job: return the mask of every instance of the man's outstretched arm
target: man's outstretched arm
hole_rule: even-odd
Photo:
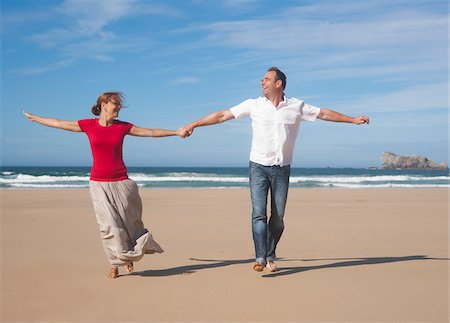
[[[190,123],[180,128],[180,132],[189,134],[190,136],[193,132],[193,130],[197,127],[212,125],[224,122],[234,118],[234,116],[229,109],[226,109],[224,110],[217,111],[206,116],[196,121]]]
[[[353,117],[347,116],[335,111],[328,109],[321,108],[319,115],[316,117],[318,118],[325,121],[339,122],[352,123],[357,125],[364,124],[369,124],[369,119],[367,116],[361,115],[358,117]]]

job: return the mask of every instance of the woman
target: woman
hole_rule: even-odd
[[[128,272],[133,272],[133,262],[139,260],[147,253],[159,253],[163,252],[162,248],[154,241],[151,234],[144,227],[142,221],[142,204],[136,183],[128,178],[127,171],[122,158],[122,148],[125,135],[148,137],[158,137],[175,136],[186,137],[186,134],[173,130],[141,128],[126,122],[116,120],[122,107],[123,95],[119,92],[107,92],[100,95],[96,103],[92,108],[92,112],[97,118],[74,121],[66,121],[36,116],[24,111],[24,115],[31,121],[50,127],[77,132],[85,132],[89,139],[93,156],[93,165],[91,170],[89,188],[97,219],[100,229],[100,234],[105,252],[112,267],[107,275],[108,278],[115,278],[119,275],[118,267],[123,265]]]

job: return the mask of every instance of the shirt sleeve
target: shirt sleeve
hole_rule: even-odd
[[[117,124],[119,125],[121,130],[125,135],[129,134],[129,133],[134,125],[128,122],[121,121],[117,120]]]
[[[84,119],[82,120],[78,120],[78,124],[80,128],[83,132],[87,132],[88,128],[89,128],[90,120],[91,119]]]
[[[303,104],[301,108],[301,120],[304,121],[315,121],[320,112],[321,109],[317,107],[307,104]]]
[[[126,122],[125,121],[125,126],[126,130],[125,133],[128,134],[129,134],[134,125],[130,123]]]
[[[251,112],[252,107],[254,104],[254,100],[252,99],[248,99],[237,105],[231,108],[230,109],[231,113],[233,114],[236,119],[239,119],[246,116],[249,116]]]

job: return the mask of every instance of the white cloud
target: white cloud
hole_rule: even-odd
[[[131,53],[150,49],[154,44],[148,35],[142,36],[129,35],[120,36],[109,30],[110,26],[117,21],[138,16],[154,15],[165,16],[180,16],[180,10],[169,6],[143,2],[138,0],[65,0],[60,6],[47,10],[52,13],[52,18],[64,24],[63,26],[46,30],[28,37],[28,40],[36,44],[43,49],[55,49],[49,57],[54,57],[55,62],[32,67],[27,67],[16,69],[12,72],[20,74],[39,74],[66,67],[81,59],[87,59],[104,62],[113,61],[115,53],[126,51]]]
[[[16,10],[12,11],[10,10],[6,11],[3,7],[2,9],[1,16],[1,29],[0,33],[7,33],[13,31],[18,27],[23,26],[21,25],[31,24],[35,25],[41,22],[44,22],[51,18],[52,14],[46,11],[38,11],[34,10],[29,12],[20,10],[20,11]]]
[[[213,54],[209,64],[196,63],[203,69],[222,69],[237,66],[265,66],[268,61],[282,62],[284,66],[289,67],[290,74],[302,74],[314,79],[372,77],[377,83],[387,78],[404,81],[413,80],[417,82],[422,73],[440,73],[446,66],[448,47],[447,15],[429,10],[423,5],[410,6],[407,0],[389,1],[385,0],[371,1],[325,1],[273,11],[265,16],[255,15],[255,19],[220,21],[212,23],[197,23],[158,32],[175,40],[166,46],[159,46],[157,51],[149,51],[155,44],[149,33],[125,37],[108,29],[117,21],[145,15],[182,16],[181,9],[159,4],[135,0],[88,1],[67,0],[54,10],[68,18],[62,20],[67,24],[29,37],[42,48],[56,48],[57,60],[66,58],[102,60],[102,58],[114,59],[114,54],[121,51],[148,51],[148,56],[164,56],[205,49],[224,49],[228,52],[219,59]],[[245,0],[234,0],[220,4],[224,6],[253,5],[259,1]],[[205,5],[209,2],[193,1],[199,5]],[[181,40],[183,34],[188,35]]]
[[[96,61],[100,61],[107,62],[114,61],[114,58],[111,56],[103,54],[99,54],[94,56],[93,55],[93,59],[98,60]]]
[[[228,0],[226,1],[221,1],[221,3],[224,7],[234,9],[241,10],[245,10],[250,9],[257,5],[261,3],[261,0]]]
[[[253,8],[257,5],[262,3],[264,1],[260,0],[225,0],[227,1],[219,0],[190,0],[193,5],[205,7],[206,6],[222,7],[228,9],[238,11],[243,11],[248,10]]]
[[[70,41],[75,40],[78,36],[76,33],[67,29],[58,28],[54,28],[42,33],[36,34],[29,37],[28,39],[38,44],[39,47],[44,48],[49,48],[56,47],[61,44]]]
[[[178,78],[171,83],[176,84],[187,84],[196,83],[200,82],[200,79],[196,77],[190,76],[186,77],[182,77]]]
[[[93,1],[83,0],[79,1],[75,0],[67,0],[54,10],[57,14],[64,16],[65,26],[58,28],[53,28],[40,33],[35,34],[29,37],[30,40],[37,43],[41,47],[56,47],[68,42],[74,42],[86,37],[98,37],[102,39],[109,37],[114,38],[113,34],[104,30],[108,25],[122,18],[127,17],[130,13],[134,0],[101,0]]]
[[[363,111],[368,114],[371,112],[390,112],[413,111],[422,110],[425,118],[428,109],[448,109],[447,95],[448,91],[448,82],[440,82],[442,83],[424,84],[412,86],[400,90],[379,94],[369,94],[350,102],[342,102],[333,104],[338,108],[347,111],[355,112],[357,111],[361,112]]]
[[[219,21],[209,24],[188,26],[183,32],[194,34],[206,34],[203,39],[204,47],[227,47],[235,53],[215,64],[210,65],[212,70],[216,64],[227,66],[239,53],[257,53],[253,64],[276,60],[281,62],[291,70],[296,69],[314,78],[334,78],[375,77],[379,83],[386,76],[406,81],[420,77],[425,73],[440,73],[447,63],[448,19],[446,14],[411,6],[405,1],[392,3],[386,1],[368,2],[342,1],[330,3],[322,2],[318,5],[293,7],[268,16],[249,20],[239,20]]]
[[[294,14],[289,15],[280,23],[280,17],[276,16],[272,19],[265,19],[234,21],[223,21],[203,26],[209,33],[208,39],[213,40],[221,44],[234,47],[276,51],[306,53],[316,50],[327,50],[331,51],[340,50],[373,50],[382,47],[393,49],[391,46],[406,46],[407,49],[426,50],[426,48],[417,48],[417,46],[425,47],[430,44],[445,46],[439,42],[446,41],[446,31],[447,17],[439,16],[418,12],[412,12],[407,15],[400,12],[388,14],[378,17],[367,18],[363,21],[357,20],[341,22],[323,19],[311,19],[299,17]]]
[[[84,0],[66,0],[57,10],[62,14],[73,20],[74,23],[72,27],[78,34],[93,34],[100,31],[110,23],[128,15],[136,1],[134,0],[98,0],[94,1]]]
[[[74,59],[64,59],[53,63],[43,64],[39,66],[27,67],[18,68],[12,71],[11,72],[15,74],[24,75],[36,75],[56,70],[70,66],[74,63]]]
[[[151,15],[155,16],[178,17],[183,16],[183,12],[177,7],[172,6],[153,3],[143,2],[137,2],[133,7],[131,13],[136,16],[146,16]]]
[[[131,38],[114,36],[113,38],[107,37],[106,38],[99,36],[98,37],[81,39],[76,42],[70,43],[60,49],[59,54],[64,57],[72,57],[78,59],[84,58],[89,59],[98,60],[99,57],[108,57],[113,60],[113,54],[126,51],[130,53],[148,49],[152,46],[152,43],[147,40],[142,38],[132,37]]]

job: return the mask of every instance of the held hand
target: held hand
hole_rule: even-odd
[[[190,136],[190,133],[183,127],[182,127],[178,129],[177,134],[178,136],[182,138],[186,138]]]
[[[360,116],[355,118],[354,123],[354,124],[358,125],[365,124],[369,124],[369,118],[366,116],[362,115]]]
[[[188,136],[187,132],[183,131],[181,127],[180,129],[177,130],[177,136],[179,136],[181,138],[186,138]]]
[[[194,128],[189,126],[184,126],[179,129],[178,131],[178,135],[182,138],[186,138],[192,135]]]

